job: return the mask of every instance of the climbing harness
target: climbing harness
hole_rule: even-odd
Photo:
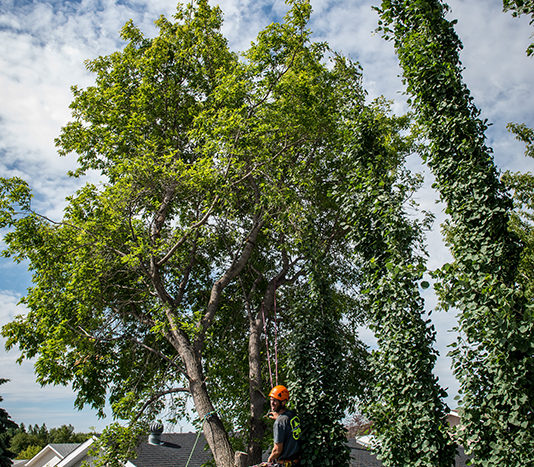
[[[199,429],[189,457],[184,467],[188,467],[194,452],[199,439],[202,432],[201,429]],[[210,411],[212,412],[209,412],[204,416],[202,420],[201,427],[202,427],[204,422],[211,416],[215,415],[217,413],[214,411]]]

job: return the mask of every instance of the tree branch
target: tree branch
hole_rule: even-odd
[[[195,345],[196,350],[199,352],[203,345],[206,331],[210,327],[212,323],[221,298],[222,293],[225,287],[240,273],[247,263],[254,249],[256,240],[263,223],[260,219],[261,214],[257,213],[254,217],[253,226],[246,240],[242,251],[238,258],[233,261],[231,265],[221,277],[213,284],[206,312],[196,327],[199,331]]]
[[[164,360],[169,364],[179,370],[182,375],[187,376],[184,369],[173,360],[161,352],[143,343],[132,337],[127,337],[123,335],[115,337],[98,337],[90,333],[80,326],[76,328],[78,328],[82,335],[95,342],[100,342],[111,343],[125,340],[135,344],[147,350],[156,355]]]
[[[214,208],[216,204],[219,200],[218,194],[214,199],[211,205],[206,212],[202,218],[197,222],[188,228],[188,229],[182,238],[175,243],[165,255],[164,257],[154,263],[157,267],[161,266],[170,259],[174,253],[186,240],[191,232],[206,223],[212,213]]]

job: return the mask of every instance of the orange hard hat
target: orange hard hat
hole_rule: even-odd
[[[270,398],[273,398],[282,401],[286,400],[285,401],[289,400],[289,392],[285,386],[281,385],[276,385],[278,386],[273,387],[270,392],[269,395]]]

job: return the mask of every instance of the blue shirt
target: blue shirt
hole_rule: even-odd
[[[273,428],[274,444],[283,443],[283,448],[282,453],[279,458],[281,460],[292,460],[298,457],[300,450],[300,433],[301,435],[300,421],[296,413],[291,410],[286,410],[284,413],[278,416],[274,423]]]

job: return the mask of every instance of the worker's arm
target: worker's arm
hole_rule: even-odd
[[[282,453],[283,449],[283,443],[275,443],[273,447],[272,451],[268,459],[268,462],[272,462],[274,463],[279,458]]]

